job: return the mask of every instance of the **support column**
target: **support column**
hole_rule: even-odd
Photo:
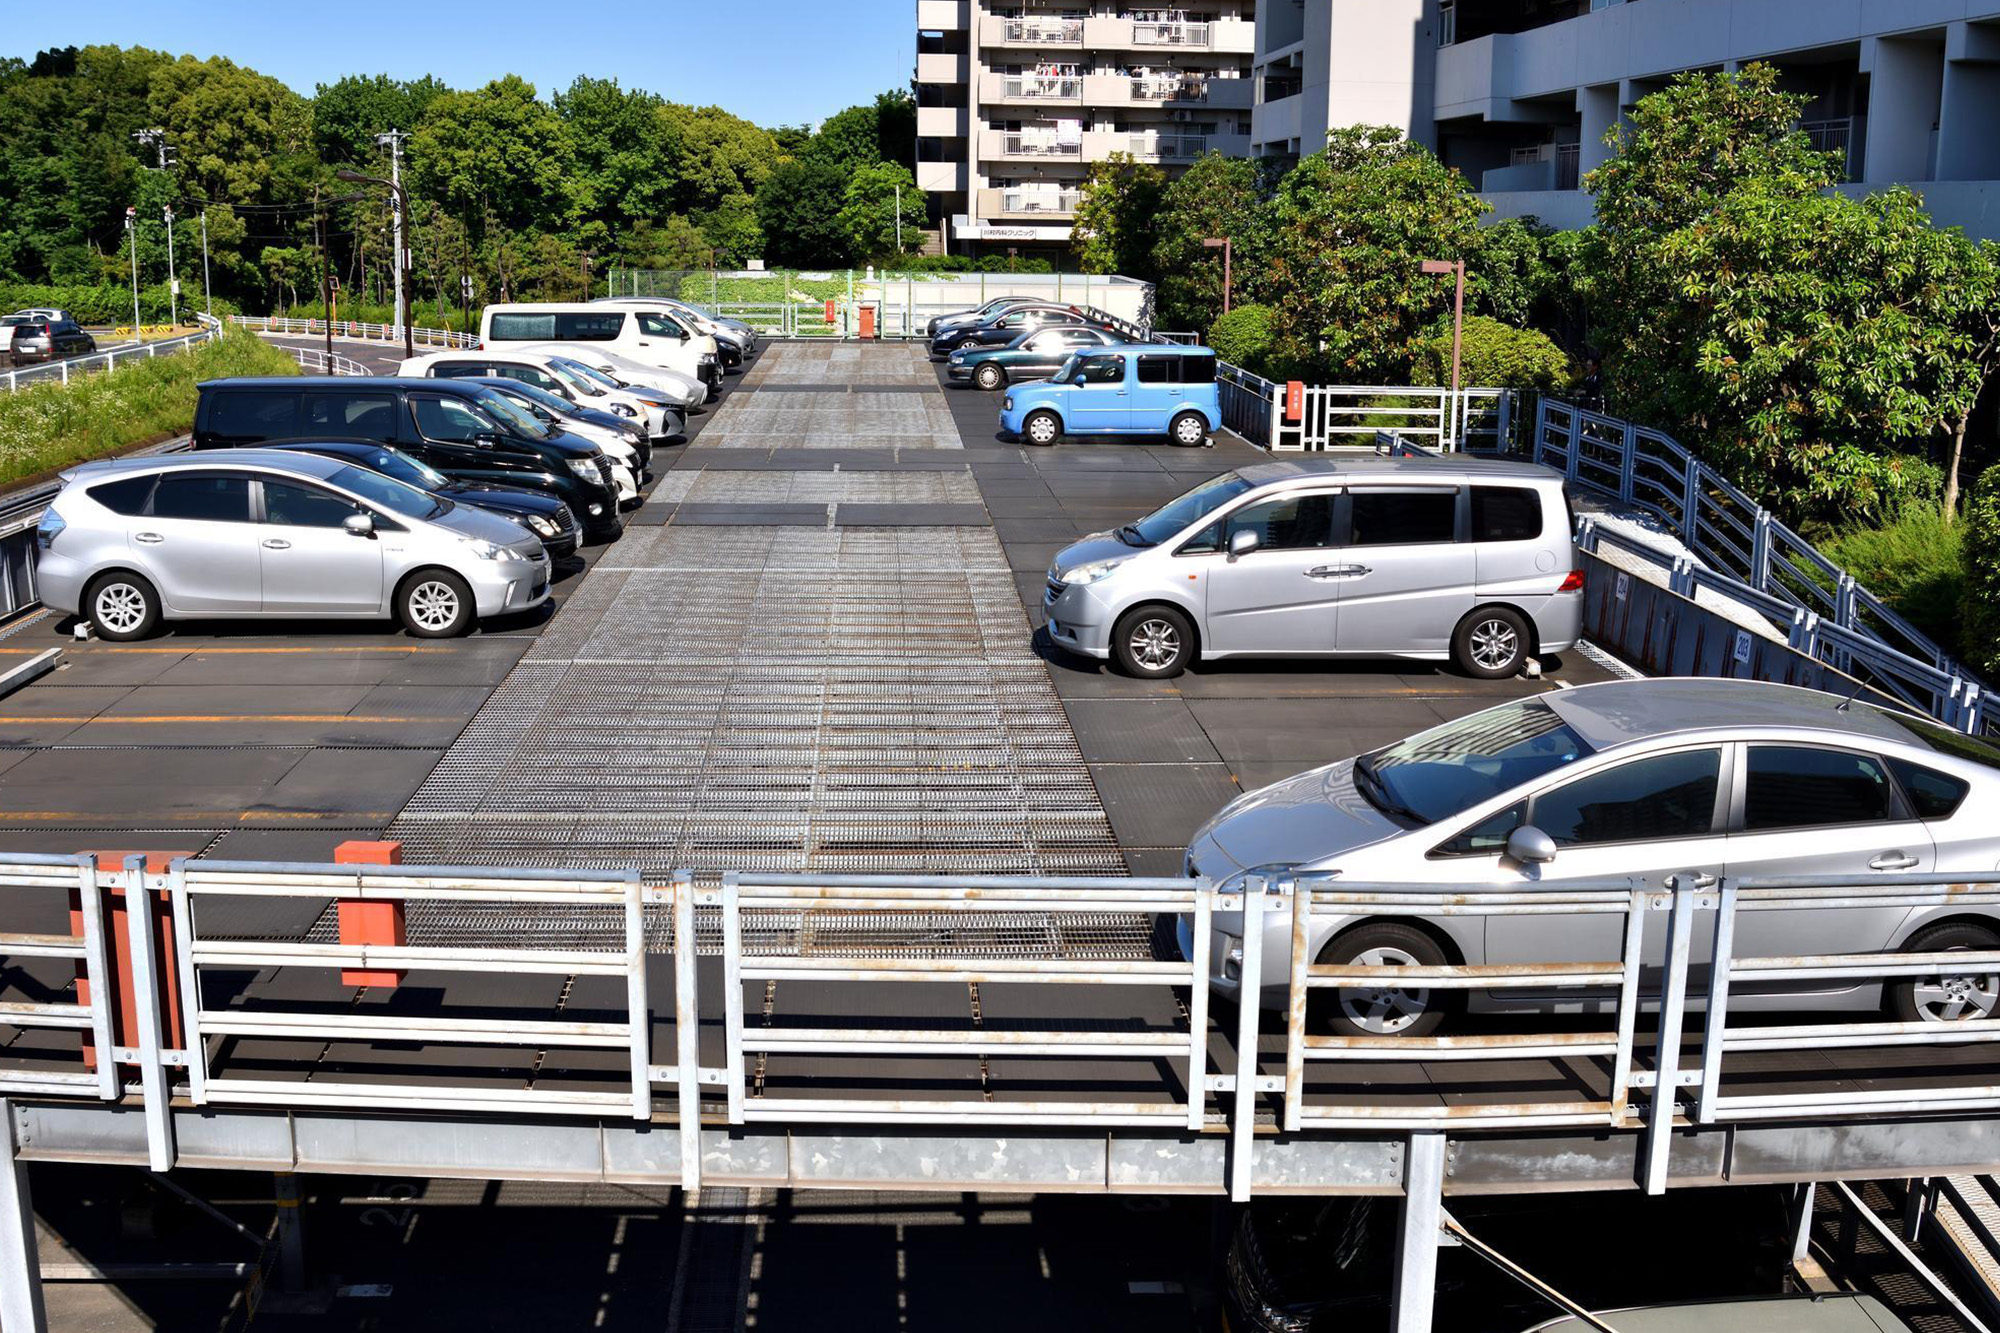
[[[1580,148],[1580,172],[1586,174],[1604,165],[1612,157],[1612,151],[1604,141],[1611,128],[1621,119],[1620,87],[1617,83],[1580,88],[1577,94],[1577,104],[1581,119]]]
[[[1933,129],[1939,118],[1944,67],[1944,45],[1939,39],[1868,38],[1862,42],[1860,68],[1871,76],[1863,180],[1870,185],[1923,181],[1931,178]]]
[[[4,1149],[4,1160],[0,1160],[0,1329],[7,1333],[47,1333],[46,1313],[43,1301],[37,1241],[26,1163],[18,1159],[10,1103],[0,1098],[0,1149]]]
[[[1935,179],[1941,181],[1987,181],[2000,179],[2000,143],[1991,129],[2000,116],[2000,28],[1985,24],[1960,23],[1951,24],[1947,38],[1938,117],[1938,143]]]
[[[1431,1333],[1442,1210],[1442,1191],[1446,1150],[1445,1135],[1436,1131],[1411,1134],[1406,1152],[1405,1191],[1392,1302],[1394,1333]]]
[[[274,1181],[280,1251],[279,1275],[281,1290],[288,1292],[302,1292],[306,1285],[306,1267],[302,1218],[300,1214],[300,1194],[297,1175],[289,1173],[274,1173]]]

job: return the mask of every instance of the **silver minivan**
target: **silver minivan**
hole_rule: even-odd
[[[1584,578],[1560,473],[1530,464],[1474,459],[1309,457],[1246,467],[1211,478],[1143,519],[1081,540],[1058,553],[1049,571],[1044,605],[1052,642],[1143,677],[1178,676],[1191,661],[1246,656],[1379,656],[1452,661],[1472,676],[1495,678],[1516,674],[1533,655],[1566,651],[1581,634]]]
[[[110,460],[85,464],[64,474],[65,486],[40,520],[38,590],[46,606],[90,621],[105,640],[133,640],[152,634],[163,619],[260,617],[395,618],[418,637],[446,637],[469,632],[478,618],[533,609],[549,598],[550,561],[538,538],[510,518],[445,499],[332,456],[246,449],[228,453]]]

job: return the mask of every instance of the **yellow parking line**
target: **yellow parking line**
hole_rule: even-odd
[[[448,653],[455,649],[439,646],[385,644],[376,645],[193,647],[169,646],[130,646],[92,645],[89,652],[114,654],[245,655],[364,653]],[[24,647],[0,647],[0,655],[31,655],[43,652],[46,648]]]
[[[232,715],[131,715],[100,714],[79,716],[0,716],[0,725],[115,723],[145,724],[200,723],[204,724],[273,722],[288,723],[341,723],[402,724],[424,722],[444,722],[458,719],[442,716],[401,716],[322,714]]]

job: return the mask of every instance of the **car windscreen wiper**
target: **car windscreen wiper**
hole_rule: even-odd
[[[1120,540],[1134,546],[1144,548],[1153,546],[1155,543],[1148,541],[1136,524],[1128,523],[1115,531]]]
[[[1420,826],[1429,823],[1419,813],[1394,797],[1368,757],[1364,756],[1355,759],[1354,768],[1357,788],[1363,796],[1384,813]]]

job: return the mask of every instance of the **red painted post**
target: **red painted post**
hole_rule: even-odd
[[[873,340],[876,336],[876,308],[872,305],[863,305],[860,309],[859,336],[860,340]]]
[[[339,942],[343,945],[367,945],[401,947],[407,943],[406,904],[401,900],[341,899],[337,907]],[[362,866],[384,866],[401,864],[401,844],[395,841],[349,840],[335,848],[335,863]],[[342,969],[341,978],[344,985],[395,988],[406,976],[401,970],[364,969]]]
[[[179,979],[170,896],[164,891],[131,895],[121,887],[106,887],[101,917],[105,933],[104,952],[114,999],[111,1016],[112,1041],[117,1046],[131,1046],[137,1041],[137,1018],[132,979],[133,966],[127,912],[135,902],[153,913],[154,971],[162,1007],[160,1032],[165,1045],[172,1049],[183,1046]],[[179,852],[97,851],[86,853],[95,857],[99,874],[122,873],[126,857],[144,855],[148,874],[164,874]],[[72,934],[80,937],[85,929],[78,888],[71,891],[70,914]],[[89,1005],[93,1000],[84,962],[76,962],[78,1004]],[[99,1059],[90,1029],[80,1033],[85,1068],[94,1071]]]
[[[833,298],[827,298],[825,302],[824,318],[827,325],[832,326],[836,321],[837,301]]]
[[[1289,381],[1286,386],[1285,409],[1285,421],[1296,422],[1302,420],[1303,408],[1304,383],[1300,381]]]

